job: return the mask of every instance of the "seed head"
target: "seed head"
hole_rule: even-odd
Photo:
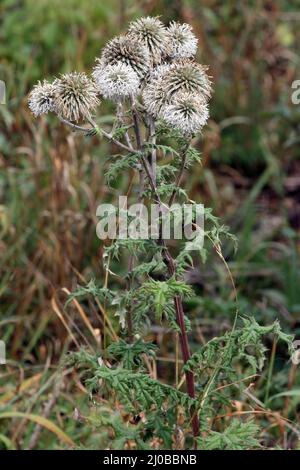
[[[177,128],[184,136],[189,137],[198,132],[199,132],[206,123],[208,119],[209,115],[207,103],[204,99],[199,96],[196,96],[186,92],[176,94],[171,104],[167,104],[161,109],[160,116],[169,126]]]
[[[35,85],[33,89],[30,93],[28,101],[29,107],[33,114],[36,116],[47,113],[54,110],[53,105],[55,91],[55,87],[50,83],[45,80],[44,79],[43,83],[39,82]]]
[[[98,91],[94,82],[83,73],[72,72],[74,73],[63,74],[59,79],[54,80],[55,94],[54,104],[56,113],[62,117],[70,121],[78,121],[83,118],[89,118],[91,114],[100,103],[98,96]]]
[[[106,98],[115,101],[121,101],[130,96],[135,96],[138,91],[140,83],[139,77],[131,67],[121,62],[111,65],[103,66],[102,62],[99,61],[92,74],[100,93]]]
[[[157,117],[160,111],[162,106],[167,103],[167,101],[163,79],[168,71],[172,70],[173,65],[168,64],[164,64],[156,67],[152,70],[150,74],[146,85],[143,91],[142,95],[145,107],[148,113],[152,115],[153,117]]]
[[[191,26],[185,23],[181,24],[177,22],[171,22],[167,30],[167,35],[169,42],[171,51],[170,52],[170,56],[175,59],[189,58],[194,56],[196,54],[198,41],[193,32]]]
[[[129,25],[128,34],[132,37],[136,39],[144,45],[148,49],[153,65],[161,63],[162,59],[171,53],[168,37],[166,29],[163,23],[156,17],[144,17],[133,22]]]
[[[163,76],[163,82],[166,95],[168,99],[179,92],[186,92],[199,95],[206,99],[210,98],[211,92],[211,83],[206,72],[207,68],[205,66],[189,60],[181,60],[181,61],[174,63],[171,67]]]
[[[128,35],[124,36],[120,36],[113,39],[102,49],[101,62],[105,65],[114,65],[120,62],[132,68],[140,78],[143,78],[148,72],[150,65],[150,57],[148,49],[141,43],[141,41]]]

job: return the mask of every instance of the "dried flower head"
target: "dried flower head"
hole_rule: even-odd
[[[55,89],[54,85],[44,80],[43,83],[39,82],[35,85],[33,89],[30,93],[28,101],[29,107],[32,112],[36,116],[47,113],[54,110],[53,103],[54,99]]]
[[[145,108],[148,113],[154,117],[157,117],[160,111],[162,106],[165,104],[166,100],[165,91],[162,85],[162,81],[159,79],[157,80],[150,81],[144,89],[142,95]]]
[[[129,25],[128,32],[131,36],[141,42],[146,46],[149,51],[151,59],[153,64],[159,64],[162,60],[162,58],[170,54],[169,42],[166,29],[163,23],[156,17],[144,17],[133,22]]]
[[[157,117],[159,113],[161,108],[167,101],[163,79],[168,71],[172,70],[173,65],[167,64],[163,64],[154,68],[151,72],[148,79],[147,84],[144,89],[142,95],[145,107],[148,113],[152,115],[153,117]]]
[[[102,62],[99,61],[92,74],[96,84],[101,94],[106,98],[116,101],[120,101],[130,96],[136,96],[140,83],[139,77],[131,67],[121,62],[114,65],[103,66]]]
[[[160,113],[160,117],[170,126],[177,128],[184,136],[191,136],[200,130],[206,123],[209,116],[207,101],[201,97],[188,93],[184,92],[176,95],[171,104],[168,104],[163,107]]]
[[[167,30],[167,36],[169,41],[170,47],[170,56],[175,59],[188,58],[192,57],[196,54],[198,41],[193,32],[191,26],[185,23],[183,24],[176,22],[171,22]]]
[[[148,49],[138,40],[128,35],[124,36],[120,36],[113,39],[102,49],[101,62],[105,65],[114,65],[121,62],[131,67],[140,78],[144,77],[148,72],[150,65],[150,57]]]
[[[163,82],[166,95],[168,99],[179,92],[187,92],[193,94],[197,94],[207,99],[211,96],[211,83],[206,72],[207,68],[202,65],[192,61],[187,60],[183,60],[173,64],[173,65],[163,76]]]
[[[149,75],[149,80],[154,80],[163,78],[164,75],[168,72],[174,68],[174,64],[167,63],[163,63],[163,64],[158,65],[152,69],[151,68],[151,72]]]
[[[87,77],[86,74],[74,72],[73,73],[63,74],[60,78],[55,80],[54,84],[55,90],[55,97],[54,104],[56,113],[62,117],[70,121],[78,121],[82,118],[89,118],[92,112],[100,103],[98,96],[98,91],[94,81]]]

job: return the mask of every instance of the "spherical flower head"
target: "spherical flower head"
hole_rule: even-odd
[[[167,30],[167,36],[169,41],[170,47],[170,57],[177,59],[189,58],[194,56],[196,54],[198,41],[193,32],[191,26],[185,23],[183,24],[176,22],[171,22]]]
[[[139,78],[143,78],[147,73],[151,64],[149,52],[148,50],[139,40],[128,35],[123,36],[119,36],[111,40],[102,50],[101,61],[104,65],[114,65],[120,62],[132,68],[138,76]]]
[[[183,60],[173,64],[169,71],[164,74],[163,79],[164,87],[166,95],[169,99],[175,94],[182,92],[187,92],[193,94],[197,94],[207,99],[211,96],[211,82],[206,72],[207,68],[205,66],[189,60]]]
[[[150,57],[153,65],[161,63],[163,58],[170,54],[169,42],[166,29],[163,23],[156,17],[146,17],[138,19],[130,24],[128,30],[128,34],[139,41],[145,46],[146,46],[150,54]]]
[[[167,64],[163,64],[154,68],[151,72],[148,79],[145,87],[142,94],[144,104],[146,109],[148,113],[154,117],[157,117],[162,107],[167,101],[163,79],[168,71],[172,70],[173,65]]]
[[[54,110],[54,104],[55,87],[50,83],[45,80],[44,79],[43,83],[39,82],[35,85],[33,89],[30,93],[28,101],[29,107],[33,114],[36,116],[42,115]]]
[[[54,80],[55,94],[55,99],[54,101],[55,111],[58,115],[67,120],[76,122],[82,119],[86,119],[90,118],[92,113],[100,103],[98,96],[98,90],[93,80],[89,78],[86,74],[74,72],[72,73],[64,74],[58,79]]]
[[[209,115],[207,103],[205,99],[185,92],[176,95],[172,103],[164,106],[160,113],[160,117],[165,121],[168,126],[178,129],[184,136],[189,137],[193,136],[195,133],[199,132],[206,123],[208,119]]]
[[[92,74],[99,91],[106,99],[110,99],[117,102],[121,101],[131,96],[133,97],[137,95],[140,83],[139,77],[131,67],[120,62],[113,65],[104,66],[100,60]]]

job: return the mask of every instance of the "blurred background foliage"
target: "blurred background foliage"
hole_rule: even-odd
[[[104,43],[114,35],[125,29],[128,21],[143,15],[160,15],[164,21],[177,20],[191,23],[199,39],[199,61],[209,65],[214,85],[210,123],[195,144],[202,154],[202,164],[194,168],[185,181],[191,198],[211,207],[239,238],[238,252],[234,255],[231,245],[223,245],[224,254],[237,284],[240,313],[254,315],[258,321],[266,324],[278,318],[286,332],[300,335],[299,241],[300,219],[300,107],[291,103],[291,83],[300,76],[299,63],[300,13],[298,0],[251,0],[238,2],[231,0],[154,0],[140,1],[112,0],[108,2],[75,0],[2,0],[0,4],[0,79],[5,81],[7,89],[7,105],[0,105],[0,337],[7,342],[8,364],[0,369],[0,448],[57,448],[67,443],[61,429],[78,444],[98,447],[103,436],[91,430],[96,422],[81,416],[87,406],[86,391],[73,371],[64,370],[64,380],[57,383],[59,360],[68,349],[75,347],[70,330],[79,344],[90,344],[94,341],[87,324],[100,336],[103,324],[97,303],[90,298],[64,307],[68,292],[94,278],[101,285],[104,279],[101,244],[95,234],[96,208],[100,202],[124,193],[129,175],[122,176],[114,190],[107,188],[103,174],[109,155],[115,150],[107,143],[75,135],[64,128],[51,115],[36,121],[27,108],[27,93],[40,78],[52,78],[60,73],[75,70],[90,71]],[[270,338],[271,366],[251,387],[257,398],[273,413],[256,419],[263,421],[263,440],[269,446],[297,446],[299,433],[287,419],[296,424],[299,418],[300,380],[297,367],[292,365],[284,350],[280,352]],[[235,310],[233,292],[225,268],[211,252],[206,265],[188,273],[198,295],[187,305],[193,326],[191,340],[196,345],[222,332],[230,326]],[[170,338],[163,328],[154,330],[152,338],[160,347],[157,375],[164,380],[169,380],[166,365],[174,359]],[[27,417],[29,413],[51,420],[60,428],[51,434]],[[100,122],[112,123],[112,108],[102,104]],[[249,410],[246,399],[232,404],[235,411]],[[6,410],[25,414],[1,419]],[[113,270],[123,273],[127,267],[121,261]],[[117,318],[109,318],[116,332],[119,328]],[[83,322],[85,312],[88,323]]]

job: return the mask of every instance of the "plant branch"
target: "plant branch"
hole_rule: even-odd
[[[58,119],[64,124],[68,126],[74,130],[78,130],[85,133],[90,133],[94,131],[99,135],[103,135],[104,136],[110,141],[124,150],[125,150],[131,153],[135,150],[132,146],[130,147],[124,144],[118,140],[113,137],[112,134],[109,133],[104,130],[99,128],[99,127],[92,119],[88,119],[89,123],[93,126],[89,128],[77,125],[65,119],[58,115]]]
[[[131,153],[135,150],[133,148],[131,145],[130,147],[124,144],[118,140],[113,137],[111,133],[106,132],[104,129],[100,128],[99,127],[96,122],[89,118],[88,120],[90,123],[94,128],[98,135],[102,135],[104,136],[109,140],[121,148]]]

